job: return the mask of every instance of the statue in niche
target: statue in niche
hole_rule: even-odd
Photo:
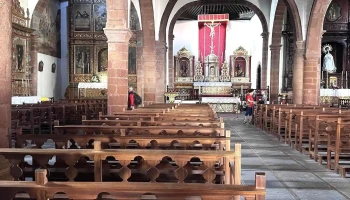
[[[17,68],[18,70],[22,70],[23,66],[23,53],[24,49],[22,45],[18,45],[16,46],[17,54]]]
[[[182,62],[181,63],[181,70],[180,74],[181,72],[181,77],[187,77],[187,73],[188,69],[187,65],[185,61],[184,61]]]
[[[81,48],[77,48],[76,53],[77,53],[76,58],[77,59],[75,73],[78,74],[89,74],[90,70],[89,57],[89,49],[88,47],[84,48],[85,47],[79,47]]]
[[[91,82],[96,83],[100,82],[99,81],[99,79],[97,75],[93,75],[91,81]]]
[[[210,76],[215,76],[215,70],[214,66],[211,66],[210,69]]]
[[[324,71],[328,71],[326,72],[332,73],[336,72],[336,68],[337,69],[335,65],[333,57],[329,52],[333,50],[331,45],[327,44],[322,48],[322,49],[325,54],[324,58],[323,59],[323,63],[322,70]]]
[[[98,54],[98,72],[100,72],[107,71],[108,69],[108,52],[107,48],[103,48],[105,49],[101,49]]]
[[[245,75],[245,74],[242,69],[242,68],[238,62],[238,65],[236,67],[236,71],[235,76],[238,77],[244,77]]]

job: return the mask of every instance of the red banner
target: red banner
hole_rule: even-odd
[[[226,29],[227,25],[228,17],[226,19],[226,14],[221,14],[217,15],[202,15],[198,16],[199,24],[198,23],[199,29],[199,56],[201,63],[205,63],[205,57],[212,53],[219,57],[219,67],[221,68],[223,61],[224,63],[226,44]]]

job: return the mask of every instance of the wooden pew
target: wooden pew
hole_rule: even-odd
[[[124,182],[127,182],[129,178],[135,179],[139,175],[150,180],[151,182],[155,182],[157,178],[162,178],[161,174],[166,170],[165,174],[170,174],[172,178],[166,178],[167,182],[172,181],[181,182],[188,178],[195,180],[193,176],[196,170],[200,170],[204,181],[208,183],[212,183],[216,177],[217,171],[221,169],[224,173],[225,184],[241,184],[241,148],[240,144],[235,144],[235,151],[205,151],[191,150],[187,151],[181,150],[153,150],[123,149],[114,150],[116,149],[101,150],[101,141],[94,141],[94,150],[80,149],[82,150],[72,149],[0,149],[0,154],[6,157],[13,165],[10,173],[14,180],[19,180],[22,176],[25,169],[20,165],[24,156],[31,155],[38,165],[35,168],[49,167],[48,162],[53,156],[64,161],[67,165],[64,169],[65,176],[72,182],[79,174],[79,165],[78,161],[82,158],[86,160],[83,164],[83,169],[87,170],[86,165],[86,161],[92,164],[92,170],[95,182],[101,182],[106,175],[117,172]],[[118,170],[112,166],[117,164],[120,166]],[[198,160],[192,165],[193,159]],[[106,163],[106,159],[112,162],[113,163]],[[137,163],[132,164],[133,159]],[[55,165],[50,167],[55,168]],[[173,169],[173,171],[166,171]]]
[[[84,120],[83,116],[82,125],[106,125],[111,126],[115,125],[122,126],[179,126],[208,127],[220,127],[224,128],[224,123],[219,121],[151,121],[131,120]]]
[[[170,126],[139,126],[141,127],[135,126],[102,126],[80,125],[69,125],[65,126],[55,126],[55,134],[59,135],[64,134],[81,134],[85,135],[98,134],[119,135],[123,136],[126,135],[189,135],[193,136],[208,135],[216,136],[218,135],[225,136],[224,128],[218,127],[190,127],[182,126],[184,127]]]
[[[211,150],[211,149],[224,151],[230,149],[230,131],[227,129],[225,136],[207,136],[203,137],[173,136],[137,136],[93,135],[23,135],[20,129],[17,129],[17,135],[16,148],[28,148],[28,146],[32,148],[45,148],[45,143],[52,139],[51,145],[53,142],[56,149],[67,149],[69,141],[72,145],[68,148],[76,149],[79,147],[82,149],[93,149],[94,141],[100,141],[101,143],[102,149],[116,148],[121,149],[126,149],[130,148],[135,149],[164,149],[205,150]]]
[[[39,169],[35,171],[35,182],[18,182],[12,181],[0,182],[0,194],[4,200],[12,200],[14,197],[23,196],[27,193],[33,198],[40,200],[45,200],[57,197],[73,199],[89,200],[97,197],[101,198],[116,199],[143,199],[148,196],[150,197],[154,196],[158,199],[177,200],[182,199],[186,199],[187,197],[198,196],[202,199],[213,199],[213,195],[217,199],[231,199],[237,196],[242,196],[248,200],[264,200],[266,193],[266,178],[264,173],[255,173],[255,185],[251,186],[235,185],[221,185],[185,183],[137,183],[133,182],[111,183],[94,183],[90,182],[82,183],[70,182],[66,183],[58,182],[49,182],[47,178],[47,171],[44,169]],[[66,195],[61,195],[57,194],[58,190]]]

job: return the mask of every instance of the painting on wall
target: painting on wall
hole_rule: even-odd
[[[91,53],[92,47],[90,46],[75,46],[74,55],[74,62],[75,60],[74,67],[74,73],[77,74],[90,74],[90,68],[91,64],[90,63]]]
[[[106,26],[107,18],[106,5],[104,4],[95,4],[94,7],[94,30],[97,31],[103,31],[103,30]]]
[[[91,5],[82,5],[76,4],[73,6],[73,10],[72,12],[74,23],[75,31],[90,31],[91,29]]]
[[[44,65],[43,61],[41,61],[39,62],[38,71],[42,72],[43,70]]]
[[[56,0],[52,1],[46,1],[42,4],[43,10],[42,8],[34,10],[33,15],[32,24],[31,28],[35,29],[37,34],[39,35],[38,40],[38,46],[39,44],[38,52],[55,57],[61,58],[61,33],[60,35],[61,29],[61,14],[60,5],[59,1]]]
[[[108,49],[106,48],[101,49],[98,53],[98,72],[103,72],[108,70]]]
[[[136,47],[130,46],[129,45],[128,60],[128,74],[136,74]]]
[[[56,63],[53,63],[51,69],[52,73],[55,73],[56,71]]]
[[[327,21],[332,22],[334,22],[338,20],[342,15],[341,14],[341,8],[337,3],[333,2],[332,2],[329,7],[327,11],[326,16]]]

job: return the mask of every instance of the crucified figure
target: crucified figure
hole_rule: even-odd
[[[220,23],[214,23],[214,22],[213,20],[211,24],[205,23],[205,25],[209,28],[210,28],[211,31],[210,34],[211,39],[213,39],[215,34],[215,29],[214,31],[215,27],[216,27],[220,25]]]

